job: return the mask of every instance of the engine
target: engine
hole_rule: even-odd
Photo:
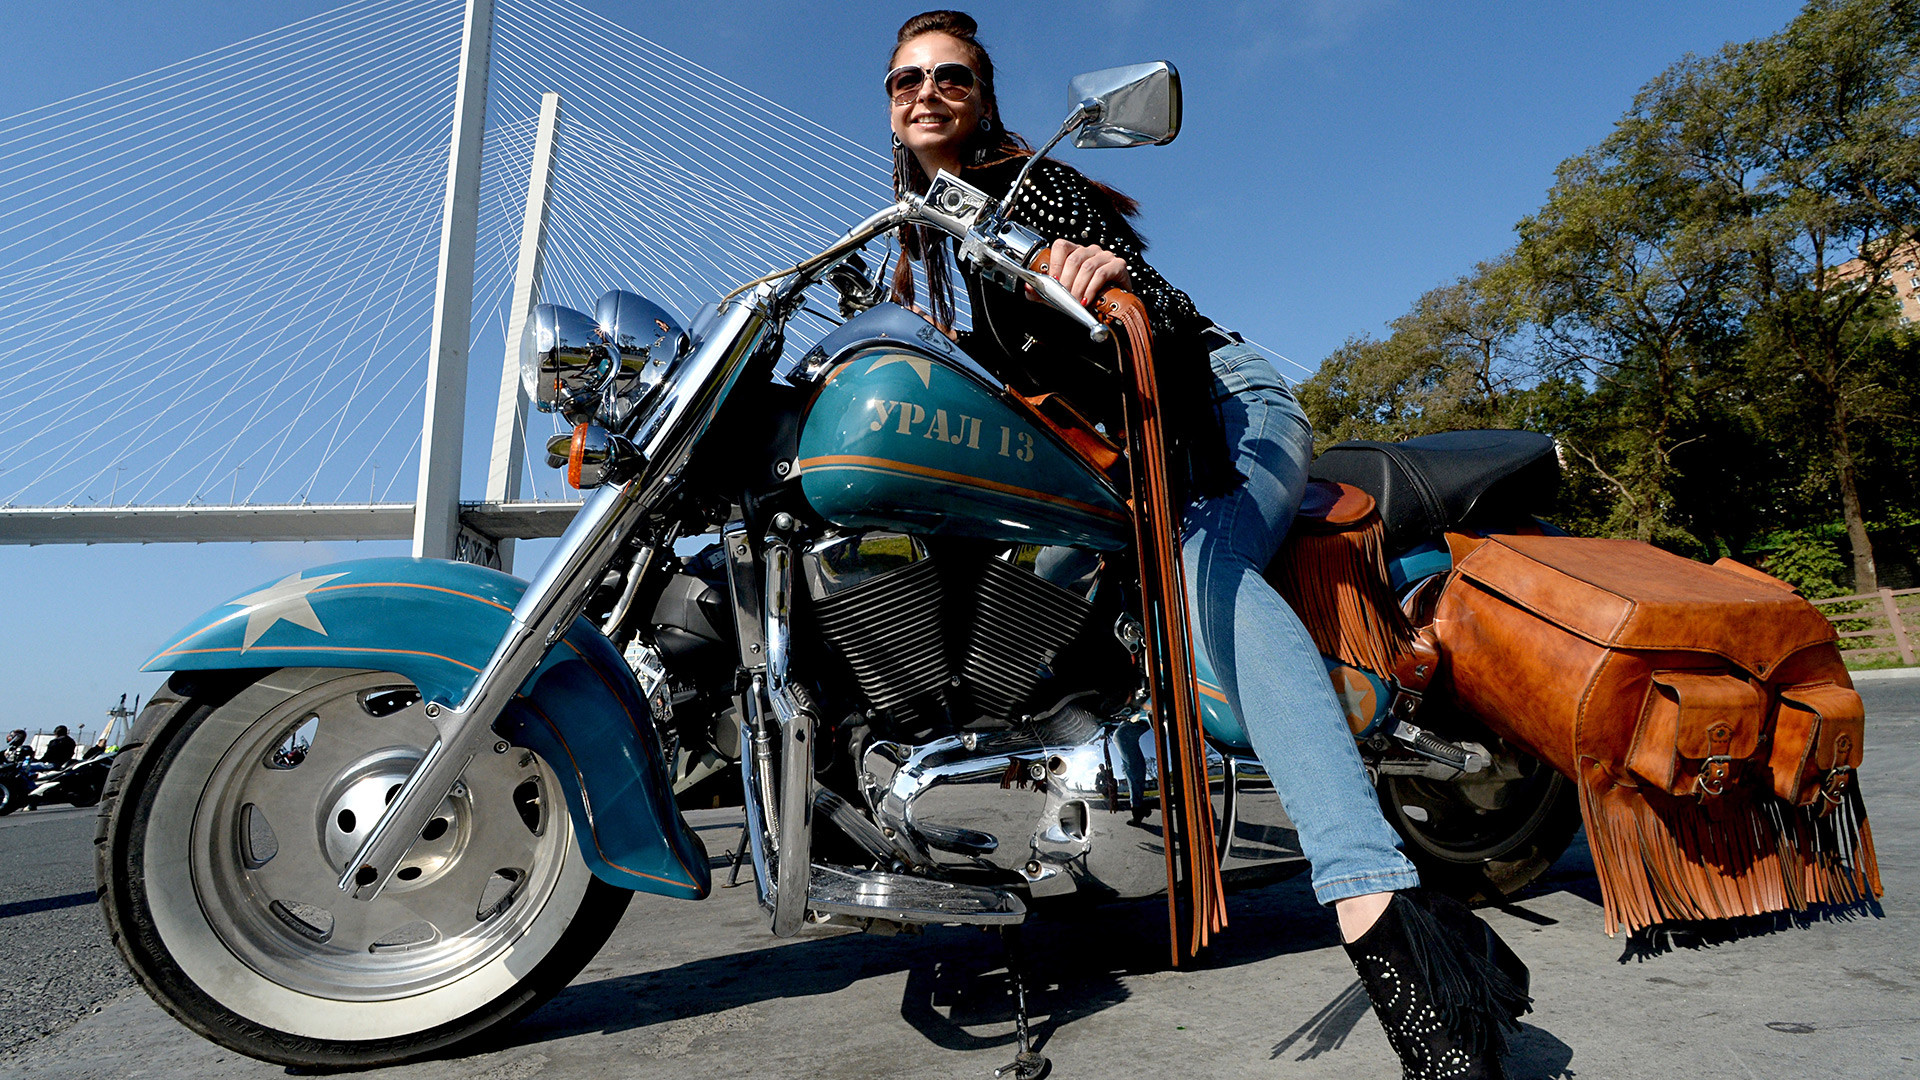
[[[809,547],[801,565],[822,637],[843,657],[875,722],[891,733],[924,732],[1019,717],[1058,656],[1086,628],[1105,563],[1099,554],[1066,547],[1016,545],[989,552],[955,549],[937,556],[921,538],[897,532],[871,531],[824,538]]]
[[[1103,555],[1070,547],[953,542],[890,531],[867,531],[824,537],[805,550],[799,563],[821,639],[843,660],[853,686],[840,688],[862,706],[842,731],[854,770],[832,782],[865,802],[878,829],[869,842],[886,844],[910,867],[1018,883],[1037,897],[1090,889],[1122,896],[1146,896],[1166,886],[1159,848],[1140,839],[1159,830],[1159,788],[1152,723],[1131,696],[1139,673],[1113,634],[1095,631],[1114,622],[1119,605]],[[1208,750],[1209,772],[1232,842],[1222,847],[1227,870],[1299,861],[1293,830],[1258,761],[1227,758]]]

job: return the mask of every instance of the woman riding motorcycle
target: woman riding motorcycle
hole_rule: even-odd
[[[1133,292],[1146,304],[1153,325],[1163,414],[1170,418],[1169,474],[1184,482],[1183,556],[1194,630],[1299,833],[1318,901],[1336,908],[1343,939],[1407,1076],[1499,1077],[1502,1032],[1527,1005],[1524,967],[1484,923],[1450,898],[1419,890],[1419,876],[1381,812],[1315,646],[1299,618],[1263,577],[1304,497],[1312,433],[1300,406],[1267,360],[1235,334],[1214,325],[1140,257],[1145,244],[1125,218],[1137,210],[1133,200],[1050,159],[1027,176],[1009,216],[1052,241],[1048,272],[1085,305],[1113,286]],[[957,11],[930,11],[909,19],[899,30],[886,77],[897,193],[923,192],[943,169],[1001,199],[1032,150],[1003,124],[994,95],[993,66],[971,17]],[[974,328],[959,338],[971,354],[1022,390],[1072,389],[1082,409],[1117,400],[1121,391],[1087,348],[1085,334],[1063,316],[967,276]],[[952,334],[953,299],[946,242],[907,229],[901,248],[922,267],[929,294],[926,314]],[[893,278],[896,301],[913,305],[914,267],[903,257]]]

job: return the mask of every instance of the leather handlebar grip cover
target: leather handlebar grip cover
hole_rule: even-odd
[[[1155,375],[1151,329],[1145,307],[1133,293],[1116,287],[1104,290],[1092,306],[1092,316],[1121,330],[1120,351],[1129,380],[1125,411],[1137,554],[1140,562],[1143,614],[1149,627],[1146,654],[1151,705],[1161,727],[1156,741],[1161,773],[1177,791],[1176,805],[1162,805],[1169,842],[1165,845],[1172,961],[1180,965],[1180,914],[1176,898],[1184,890],[1191,903],[1187,955],[1196,955],[1227,922],[1219,865],[1187,619],[1178,512],[1166,472],[1166,442]],[[1042,285],[1072,299],[1063,286],[1050,276],[1051,248],[1042,248],[1028,263]]]

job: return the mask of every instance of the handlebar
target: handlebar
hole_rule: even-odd
[[[1089,328],[1090,339],[1096,343],[1104,343],[1110,336],[1110,329],[1097,319],[1087,307],[1082,306],[1064,286],[1050,275],[1051,247],[1041,247],[1031,258],[1028,268],[1042,284],[1037,290],[1053,306],[1067,311]]]
[[[982,272],[1017,289],[1021,284],[1033,290],[1044,302],[1083,325],[1094,343],[1104,343],[1112,337],[1109,328],[1078,302],[1066,288],[1045,272],[1050,249],[1037,237],[1010,222],[990,232],[991,220],[981,221],[987,202],[986,195],[942,173],[939,181],[979,196],[978,202],[960,204],[961,216],[943,210],[921,195],[911,194],[853,227],[821,253],[793,267],[754,279],[729,293],[723,302],[761,283],[785,278],[774,294],[778,302],[793,297],[823,277],[828,270],[880,234],[906,224],[928,225],[961,241],[961,260],[976,262]]]

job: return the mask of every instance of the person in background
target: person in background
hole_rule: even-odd
[[[44,763],[53,768],[64,768],[73,761],[76,750],[76,744],[65,725],[56,725],[52,738],[46,748],[42,759]]]
[[[16,765],[32,761],[35,755],[27,740],[27,732],[23,729],[15,729],[8,734],[4,751],[0,751],[0,764]]]

